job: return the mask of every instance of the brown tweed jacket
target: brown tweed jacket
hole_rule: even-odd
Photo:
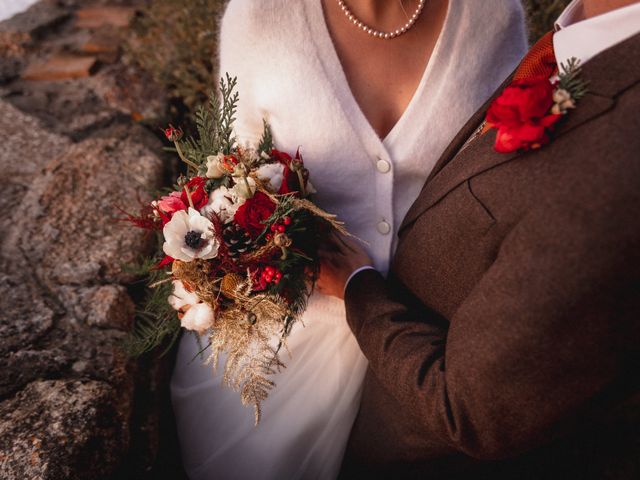
[[[495,132],[488,132],[456,155],[483,118],[486,106],[473,117],[446,150],[402,224],[399,245],[388,282],[374,270],[359,273],[349,284],[346,294],[348,322],[370,364],[358,418],[354,426],[343,468],[342,477],[539,479],[640,478],[640,34],[594,57],[583,66],[583,79],[590,81],[590,93],[567,115],[550,144],[536,151],[502,154],[494,152]]]

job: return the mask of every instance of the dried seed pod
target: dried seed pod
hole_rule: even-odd
[[[229,298],[233,298],[236,294],[238,287],[243,283],[244,279],[241,275],[235,273],[231,273],[224,276],[221,282],[220,289],[223,295]]]

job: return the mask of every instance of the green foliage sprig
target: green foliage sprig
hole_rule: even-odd
[[[206,161],[208,156],[220,153],[229,154],[237,142],[233,130],[239,95],[234,90],[237,84],[237,79],[226,74],[226,77],[220,79],[219,94],[212,92],[206,105],[198,108],[195,115],[195,122],[197,133],[196,137],[192,136],[175,141],[176,150],[187,165],[194,170],[193,174],[203,174],[206,170]]]
[[[589,82],[580,77],[582,71],[581,69],[580,62],[577,58],[573,57],[566,62],[566,64],[560,62],[560,70],[558,87],[570,92],[572,99],[576,101],[580,100],[588,91]]]
[[[174,310],[167,301],[173,290],[171,278],[167,276],[164,270],[155,269],[156,262],[148,259],[134,269],[153,287],[148,289],[143,303],[143,307],[137,310],[132,332],[126,337],[123,345],[126,352],[133,357],[138,357],[161,346],[165,347],[160,356],[166,354],[173,346],[179,335],[181,326]]]

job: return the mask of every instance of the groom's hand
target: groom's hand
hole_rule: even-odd
[[[345,287],[352,273],[361,268],[373,265],[369,256],[357,242],[335,233],[330,238],[330,240],[319,252],[321,262],[320,273],[316,285],[321,293],[343,299]]]

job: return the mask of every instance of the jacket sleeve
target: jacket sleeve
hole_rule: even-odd
[[[618,379],[638,341],[640,228],[633,212],[637,210],[637,197],[599,211],[569,209],[550,218],[547,211],[530,211],[504,239],[495,261],[445,325],[426,305],[412,305],[375,271],[363,271],[352,279],[346,290],[347,318],[373,373],[430,438],[435,435],[458,450],[479,459],[498,459],[515,455],[543,443],[577,421],[591,409],[602,407],[600,393]],[[411,281],[420,282],[419,274],[414,274]]]

